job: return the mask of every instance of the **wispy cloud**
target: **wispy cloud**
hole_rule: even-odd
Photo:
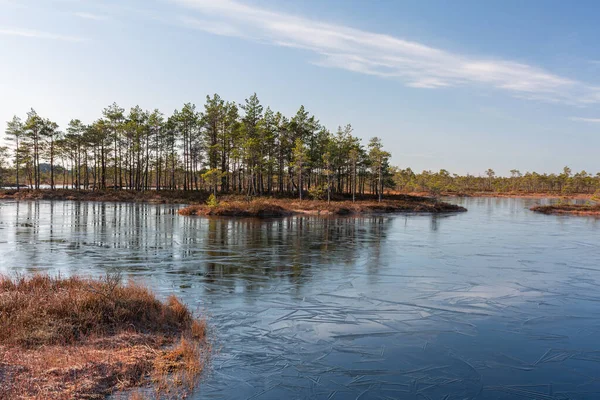
[[[202,17],[198,20],[188,14],[182,21],[185,25],[219,35],[233,36],[274,45],[307,50],[317,54],[319,59],[311,62],[320,66],[343,69],[376,76],[396,79],[411,87],[431,89],[472,85],[506,91],[517,97],[576,105],[600,103],[600,87],[551,73],[541,68],[523,63],[507,60],[467,56],[388,35],[361,30],[337,24],[333,24],[256,7],[232,0],[171,0],[172,2],[196,11]]]
[[[19,29],[5,28],[0,28],[0,35],[42,39],[55,40],[65,41],[72,42],[82,42],[86,40],[85,38],[79,37],[56,34],[53,33],[34,30]]]
[[[214,34],[224,36],[240,36],[243,34],[233,26],[228,24],[207,20],[201,20],[196,18],[182,17],[180,19],[183,23],[189,27],[198,29]]]
[[[103,15],[86,12],[74,12],[73,14],[78,17],[84,19],[99,21],[103,21],[108,20],[108,17]]]
[[[600,118],[593,118],[575,117],[571,117],[570,120],[574,121],[592,123],[600,123]]]

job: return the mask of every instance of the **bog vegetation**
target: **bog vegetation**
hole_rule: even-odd
[[[327,202],[323,200],[306,200],[302,201],[286,199],[259,199],[249,202],[233,198],[218,203],[209,201],[205,204],[195,204],[180,209],[179,214],[184,216],[197,215],[231,216],[268,218],[299,214],[332,215],[344,215],[368,213],[413,212],[439,213],[444,212],[458,212],[467,211],[463,207],[429,198],[404,195],[394,195],[384,201],[364,200],[358,202],[340,201]]]
[[[509,177],[499,176],[492,169],[488,169],[484,174],[478,176],[470,175],[463,176],[451,173],[443,169],[438,172],[426,171],[415,173],[410,169],[393,169],[394,186],[400,191],[421,191],[433,193],[468,193],[472,192],[481,193],[544,193],[568,195],[573,194],[595,194],[600,198],[600,173],[593,174],[583,171],[575,173],[568,167],[564,167],[560,173],[542,174],[535,172],[522,172],[515,169],[511,170]]]
[[[204,367],[208,351],[205,339],[205,322],[195,318],[185,305],[173,296],[161,303],[147,288],[132,283],[122,284],[119,276],[109,276],[101,280],[77,278],[56,278],[44,275],[14,278],[0,277],[0,398],[12,399],[47,398],[102,398],[116,391],[144,388],[144,398],[153,397],[181,398],[191,391]]]

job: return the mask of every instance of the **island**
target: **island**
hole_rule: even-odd
[[[269,218],[302,214],[307,215],[330,216],[358,215],[384,213],[410,212],[415,213],[439,213],[462,212],[467,211],[464,207],[440,201],[433,198],[404,195],[397,195],[392,198],[380,201],[370,200],[353,201],[345,200],[328,202],[321,200],[267,199],[260,198],[255,200],[246,201],[236,200],[219,202],[211,204],[198,204],[188,206],[179,210],[179,215],[192,216],[196,215],[211,216],[246,217]]]
[[[596,216],[600,217],[600,204],[557,204],[555,205],[538,205],[530,208],[532,211],[545,214],[562,215]]]

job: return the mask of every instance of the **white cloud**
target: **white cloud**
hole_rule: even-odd
[[[223,36],[240,36],[241,33],[233,26],[228,24],[222,23],[215,23],[214,21],[204,20],[194,19],[196,18],[181,17],[181,21],[188,26],[192,28],[198,29],[210,33]]]
[[[0,35],[43,39],[56,40],[72,42],[82,42],[86,40],[80,37],[70,36],[63,35],[40,31],[32,30],[20,29],[4,28],[0,28]]]
[[[87,12],[75,12],[74,15],[80,18],[85,19],[99,21],[103,21],[108,19],[109,18],[103,15],[95,14]]]
[[[541,68],[508,60],[479,58],[458,54],[389,35],[370,32],[349,27],[250,6],[233,0],[170,0],[180,5],[194,10],[203,17],[197,20],[188,14],[185,18],[185,25],[219,35],[233,36],[274,45],[308,50],[321,57],[312,63],[320,66],[344,69],[360,73],[396,79],[411,87],[430,89],[471,85],[508,91],[516,97],[577,105],[600,103],[600,88],[572,79],[553,74]]]
[[[600,123],[600,118],[593,118],[575,117],[571,117],[570,120],[574,121],[592,123]]]

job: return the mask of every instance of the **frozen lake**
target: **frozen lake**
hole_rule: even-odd
[[[194,398],[260,399],[307,398],[336,399],[600,399],[600,219],[539,215],[527,210],[537,200],[521,199],[468,198],[449,200],[468,208],[469,212],[452,215],[395,215],[346,218],[293,217],[275,220],[209,219],[176,215],[177,206],[140,204],[57,202],[0,202],[0,273],[41,272],[98,276],[115,270],[145,283],[163,297],[173,292],[208,318],[213,333],[215,353],[211,367]]]

